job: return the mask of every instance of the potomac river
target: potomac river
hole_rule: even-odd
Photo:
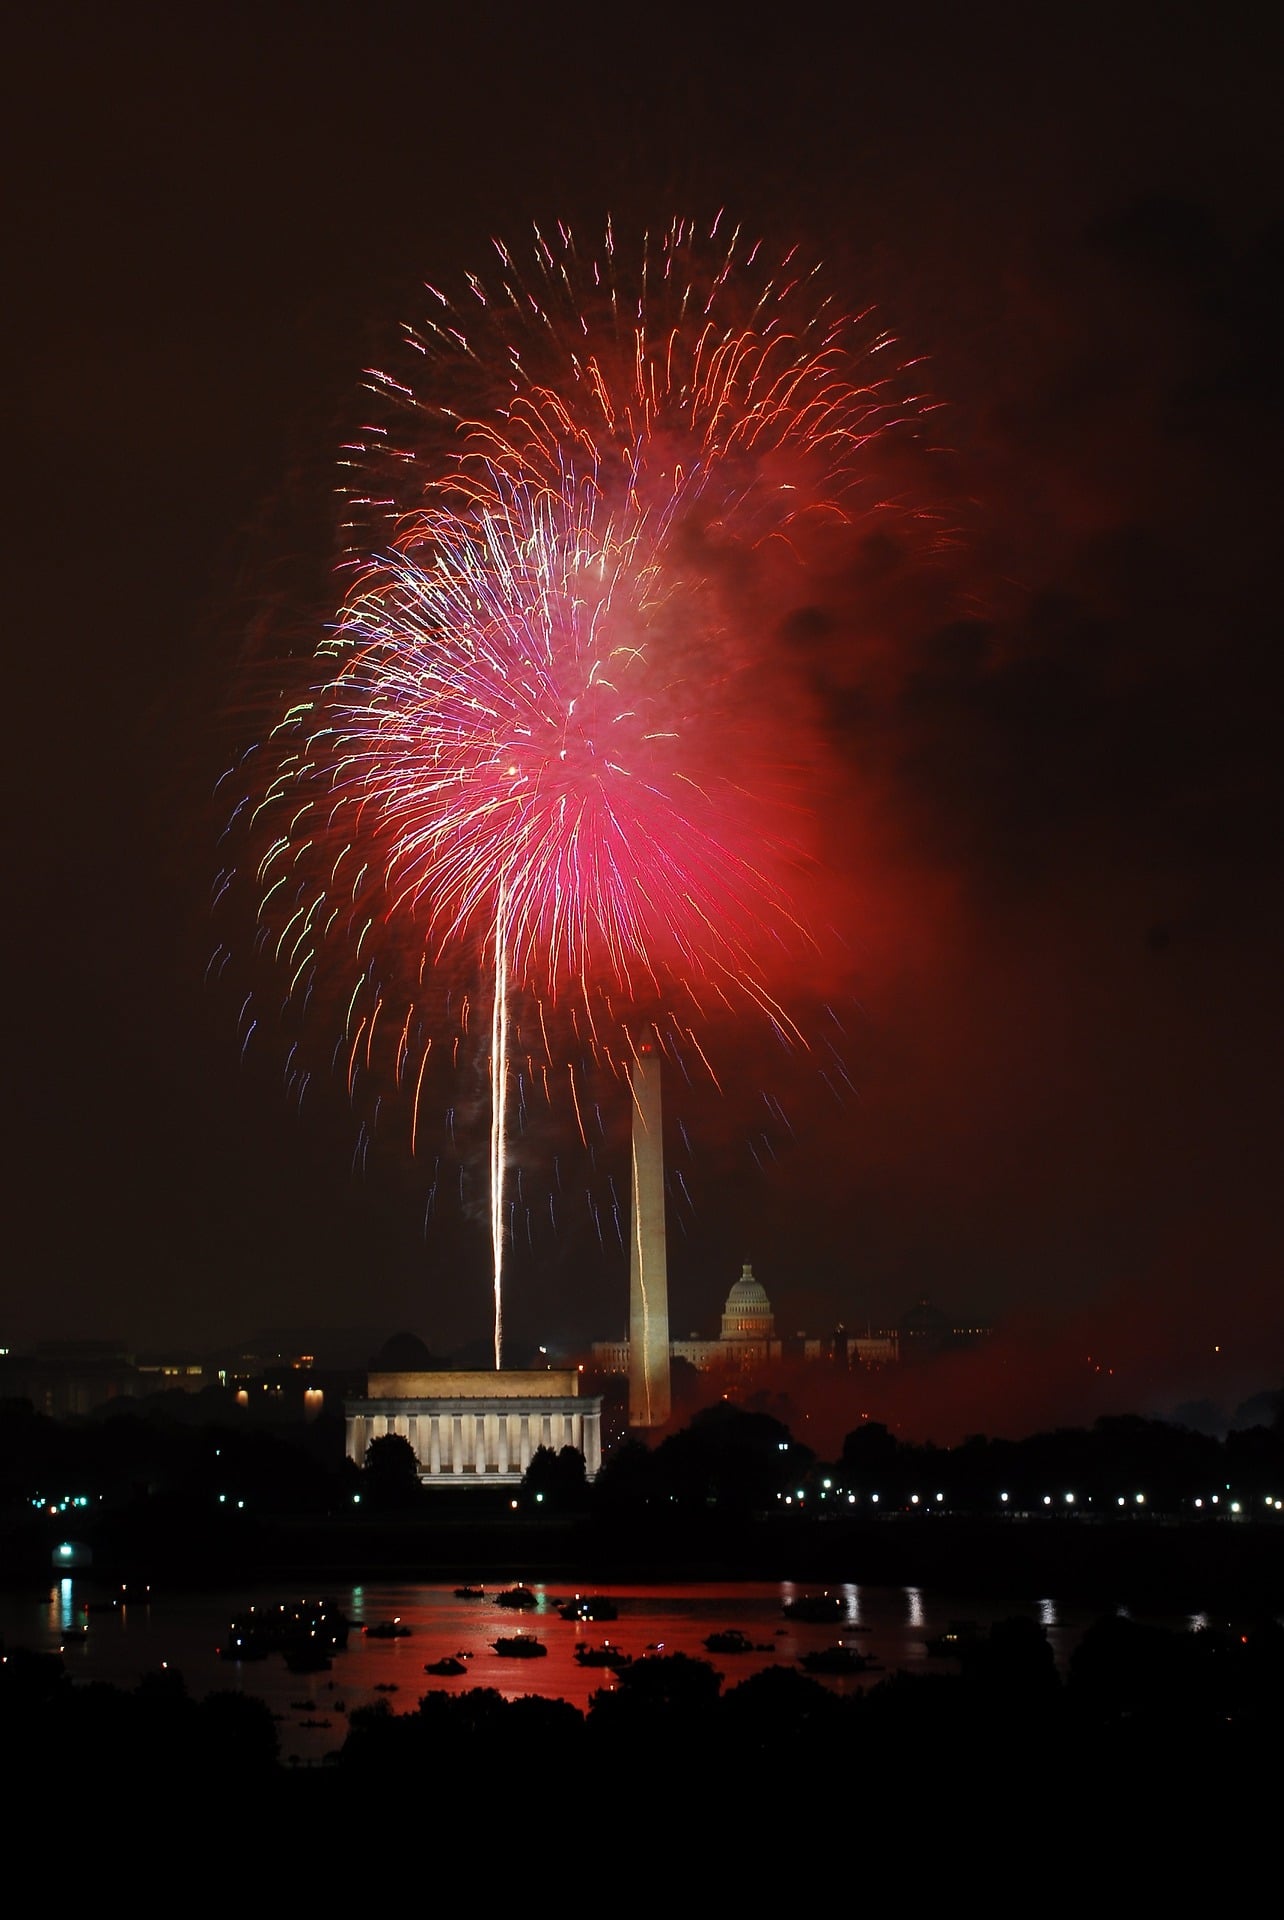
[[[510,1577],[487,1577],[480,1597],[462,1598],[453,1584],[390,1579],[328,1584],[312,1593],[259,1586],[220,1591],[127,1589],[123,1596],[104,1584],[65,1576],[42,1592],[0,1593],[0,1633],[6,1646],[61,1651],[72,1680],[133,1687],[144,1673],[177,1668],[194,1698],[228,1688],[261,1697],[276,1715],[283,1760],[315,1765],[342,1744],[352,1710],[385,1698],[396,1712],[411,1712],[428,1689],[494,1688],[508,1697],[537,1693],[585,1708],[594,1693],[615,1683],[609,1667],[581,1665],[575,1649],[610,1646],[635,1659],[656,1651],[710,1660],[729,1688],[768,1665],[797,1666],[805,1656],[842,1643],[869,1662],[860,1672],[816,1676],[841,1692],[867,1687],[894,1670],[955,1669],[929,1642],[951,1630],[968,1632],[1019,1612],[1041,1623],[1062,1671],[1079,1639],[1103,1609],[1061,1605],[1052,1597],[1005,1606],[912,1586],[730,1581],[578,1586],[571,1580],[525,1580],[517,1569]],[[254,1659],[224,1658],[233,1617],[306,1598],[331,1602],[351,1624],[346,1646],[316,1672],[291,1671],[280,1652]],[[843,1602],[845,1621],[821,1622],[789,1618],[786,1606],[824,1592]],[[613,1604],[615,1619],[568,1620],[559,1610],[578,1593]],[[530,1635],[547,1649],[541,1658],[513,1658],[495,1650],[497,1640]],[[521,1611],[498,1604],[498,1594],[524,1583],[535,1602]],[[737,1651],[710,1651],[705,1640],[734,1629],[748,1644]],[[424,1668],[448,1656],[458,1657],[462,1675],[432,1675]],[[1170,1615],[1162,1624],[1188,1628],[1205,1623],[1206,1615]]]

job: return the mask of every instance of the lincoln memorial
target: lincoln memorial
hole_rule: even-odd
[[[567,1445],[583,1453],[588,1479],[595,1477],[601,1462],[601,1399],[579,1397],[579,1373],[574,1369],[535,1371],[371,1371],[365,1399],[345,1402],[347,1458],[363,1468],[369,1443],[392,1433],[406,1439],[417,1457],[421,1485],[518,1485],[538,1447],[558,1452]]]

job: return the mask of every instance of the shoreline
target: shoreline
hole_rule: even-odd
[[[962,1595],[1046,1595],[1093,1606],[1211,1612],[1243,1618],[1284,1612],[1284,1533],[1278,1524],[1244,1520],[1196,1522],[1003,1519],[939,1516],[817,1521],[635,1516],[630,1519],[447,1513],[430,1509],[409,1515],[259,1516],[229,1532],[219,1528],[183,1535],[130,1528],[127,1536],[99,1523],[83,1531],[90,1559],[69,1570],[99,1585],[149,1584],[156,1588],[270,1582],[289,1587],[352,1579],[403,1578],[472,1582],[495,1576],[575,1582],[792,1580],[809,1584],[921,1585]],[[59,1577],[54,1536],[45,1528],[5,1541],[3,1584],[10,1589],[43,1585]]]

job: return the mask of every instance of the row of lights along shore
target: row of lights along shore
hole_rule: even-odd
[[[1230,1514],[1239,1515],[1244,1511],[1244,1503],[1234,1497],[1223,1501],[1221,1495],[1213,1494],[1207,1497],[1194,1497],[1191,1504],[1196,1511],[1220,1507]],[[1054,1495],[1045,1492],[1038,1504],[1047,1510],[1059,1505],[1084,1507],[1093,1505],[1092,1496],[1083,1501],[1073,1492],[1065,1492],[1059,1503]],[[930,1511],[945,1504],[946,1495],[939,1491],[929,1498],[916,1492],[906,1497],[905,1505]],[[819,1497],[822,1501],[836,1491],[838,1501],[851,1506],[857,1505],[861,1497],[857,1492],[835,1489],[831,1479],[822,1481]],[[1137,1492],[1131,1496],[1119,1494],[1114,1505],[1123,1510],[1130,1506],[1145,1507],[1148,1499],[1144,1492]],[[788,1505],[804,1506],[809,1498],[804,1488],[794,1493],[777,1493],[777,1499]],[[1284,1499],[1269,1494],[1264,1496],[1264,1505],[1268,1512],[1284,1512]],[[1033,1509],[1013,1507],[1010,1492],[1002,1491],[996,1496],[1000,1505],[1010,1507],[1012,1511],[1028,1511]],[[871,1506],[886,1505],[879,1492],[866,1496]]]

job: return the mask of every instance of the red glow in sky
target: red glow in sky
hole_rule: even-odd
[[[207,886],[231,798],[215,782],[274,702],[317,684],[316,636],[347,607],[325,678],[356,662],[357,575],[332,573],[336,550],[378,560],[377,602],[426,555],[352,493],[464,518],[467,501],[394,482],[336,493],[335,451],[364,424],[401,429],[403,449],[442,445],[443,422],[359,392],[360,368],[381,365],[429,407],[453,389],[462,418],[495,417],[489,346],[468,392],[462,349],[389,339],[400,315],[534,348],[539,311],[572,312],[527,244],[514,268],[536,305],[506,312],[488,237],[574,229],[582,288],[611,212],[618,273],[634,283],[645,232],[657,268],[674,206],[770,237],[757,263],[824,262],[794,311],[863,312],[930,357],[899,389],[946,401],[914,431],[881,436],[877,500],[950,503],[961,542],[947,565],[920,563],[931,537],[857,490],[852,525],[814,519],[796,547],[757,531],[770,477],[829,455],[774,443],[719,540],[735,449],[718,446],[722,485],[655,534],[675,596],[625,599],[668,642],[664,678],[639,669],[645,724],[677,716],[682,755],[652,743],[659,805],[678,766],[700,765],[691,824],[754,868],[704,876],[730,922],[707,934],[661,893],[635,924],[614,888],[530,902],[526,962],[591,938],[598,985],[623,969],[640,1004],[653,991],[638,956],[672,931],[661,984],[732,958],[803,1030],[807,1055],[777,1047],[760,1006],[737,1016],[712,993],[687,1018],[726,1090],[705,1104],[679,1071],[666,1076],[692,1141],[672,1129],[674,1326],[710,1328],[745,1258],[792,1327],[890,1321],[924,1291],[953,1314],[1074,1326],[1073,1351],[1127,1351],[1168,1399],[1208,1378],[1205,1303],[1227,1311],[1223,1348],[1279,1372],[1280,967],[1278,682],[1279,20],[1260,11],[856,11],[811,37],[782,15],[735,36],[707,9],[640,63],[633,17],[565,29],[519,9],[487,45],[466,17],[392,4],[378,33],[354,13],[226,8],[212,14],[27,10],[11,34],[17,217],[10,247],[11,568],[11,1101],[16,1139],[12,1338],[73,1328],[141,1343],[291,1324],[413,1326],[444,1351],[484,1330],[484,1291],[463,1268],[473,1198],[454,1177],[486,1109],[485,1000],[466,976],[495,893],[485,820],[509,829],[565,745],[575,783],[615,714],[523,739],[508,799],[491,784],[470,859],[444,887],[431,819],[422,864],[389,819],[362,888],[404,896],[404,926],[357,951],[350,884],[306,1018],[274,961],[254,976],[256,1032],[240,1068],[224,992],[201,985],[212,942]],[[524,1061],[592,1061],[592,1033],[550,1047],[519,1005],[529,1132],[515,1148],[514,1218],[543,1340],[617,1333],[626,1300],[608,1102],[572,1101]],[[535,370],[517,466],[497,466],[529,527],[583,525],[608,550],[589,478],[618,464],[628,437],[574,404],[570,498],[546,464]],[[408,1138],[414,1023],[396,1113],[386,1111],[421,951],[439,955],[415,1161],[353,1151],[348,1076],[368,1139]],[[425,1283],[424,1197],[442,1144],[435,1219],[463,1215]],[[644,477],[656,501],[685,451],[696,430],[679,416]],[[301,1124],[281,1109],[282,1062],[297,1037]],[[336,793],[328,750],[315,784],[356,820],[357,784]],[[602,351],[613,395],[634,394],[627,354]],[[513,583],[527,595],[547,576],[537,543]],[[574,1150],[554,1165],[543,1147],[565,1118]],[[867,385],[861,328],[844,378]],[[684,636],[707,668],[673,671]]]

